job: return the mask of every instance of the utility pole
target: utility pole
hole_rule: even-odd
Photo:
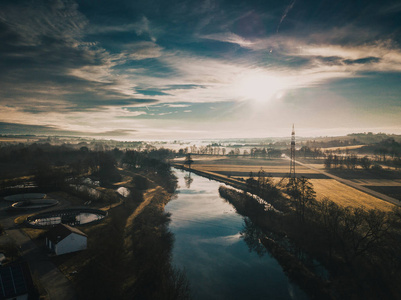
[[[291,178],[295,178],[296,177],[295,172],[295,134],[294,125],[293,123],[292,129],[291,140],[290,157],[290,173],[289,177]]]

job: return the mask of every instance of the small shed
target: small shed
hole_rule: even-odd
[[[84,250],[87,248],[87,235],[78,229],[65,224],[60,223],[48,231],[46,238],[46,246],[53,252],[58,255],[69,253],[77,251]]]

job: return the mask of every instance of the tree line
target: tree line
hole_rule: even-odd
[[[324,165],[326,169],[347,169],[354,170],[358,167],[361,167],[362,169],[369,170],[371,169],[376,171],[382,169],[381,165],[379,165],[380,161],[367,157],[369,156],[359,157],[354,154],[342,156],[334,154],[330,154],[325,157],[324,161]],[[387,165],[392,166],[398,169],[401,168],[401,158],[395,158],[391,161],[387,162]]]
[[[399,284],[401,277],[401,231],[401,209],[395,209],[391,212],[339,206],[327,198],[317,202],[313,186],[308,178],[295,178],[281,183],[282,188],[289,197],[284,197],[281,193],[271,192],[274,188],[278,189],[277,185],[269,179],[264,180],[262,175],[249,182],[252,189],[278,210],[267,209],[247,194],[223,187],[219,189],[221,195],[235,206],[238,212],[248,217],[268,236],[272,236],[290,252],[302,259],[302,253],[307,253],[326,267],[330,274],[329,283],[331,297],[338,299],[398,299],[401,295],[401,288]],[[288,238],[292,246],[288,248]],[[315,291],[309,290],[312,296]]]
[[[143,200],[143,193],[147,188],[161,186],[172,194],[176,188],[176,179],[170,167],[169,160],[176,154],[169,150],[152,148],[141,151],[133,150],[122,151],[116,148],[105,151],[92,150],[83,145],[78,149],[71,147],[34,144],[30,145],[19,145],[0,148],[0,161],[12,169],[13,165],[21,165],[21,169],[8,175],[13,176],[30,175],[30,180],[34,180],[38,190],[44,192],[61,190],[79,197],[83,201],[95,199],[76,188],[83,180],[90,178],[89,186],[99,184],[102,188],[102,195],[97,201],[115,201],[120,200],[113,184],[127,174],[133,179],[125,184],[130,191],[130,196],[125,198],[121,205],[109,210],[109,217],[99,225],[85,227],[89,237],[88,249],[70,258],[79,268],[73,279],[80,299],[189,299],[189,285],[184,273],[172,266],[171,255],[174,239],[168,227],[170,219],[169,214],[164,212],[164,207],[171,195],[165,192],[156,194],[149,205],[135,218],[132,225],[127,229],[127,221],[131,214]],[[2,180],[6,190],[16,184],[16,180]],[[9,192],[16,193],[15,188]]]
[[[128,221],[132,213],[144,199],[144,192],[147,188],[156,186],[154,182],[150,181],[137,173],[129,184],[130,195],[123,204],[109,210],[109,216],[101,225],[89,228],[90,243],[87,250],[79,253],[82,264],[77,274],[73,279],[79,299],[190,299],[190,293],[189,284],[184,272],[178,269],[172,265],[172,251],[174,238],[168,227],[170,220],[170,215],[164,211],[164,206],[170,198],[169,194],[162,192],[155,193],[149,205],[138,215],[132,221]],[[175,177],[171,173],[172,179],[165,178],[155,182],[158,186],[165,180],[174,181]]]
[[[227,149],[220,147],[202,146],[198,148],[197,146],[193,145],[193,146],[180,149],[176,154],[180,156],[184,156],[188,154],[209,155],[214,155],[218,156],[220,155],[225,156],[225,155],[234,157],[241,156],[245,156],[253,158],[276,158],[281,157],[283,152],[281,150],[273,148],[260,148],[254,147],[250,149],[246,149],[242,150],[238,147],[232,149],[227,152]]]

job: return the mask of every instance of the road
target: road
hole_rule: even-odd
[[[361,191],[378,198],[393,204],[397,206],[401,206],[401,205],[400,201],[394,198],[390,197],[386,195],[372,190],[356,183],[350,180],[344,179],[321,170],[317,169],[310,165],[298,161],[294,161],[298,164],[301,165],[318,172],[326,176],[351,187]],[[285,158],[288,159],[290,158]]]

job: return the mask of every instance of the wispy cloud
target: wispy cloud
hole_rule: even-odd
[[[102,25],[92,26],[87,29],[85,33],[88,34],[98,34],[113,33],[130,32],[134,32],[138,36],[148,36],[155,43],[157,39],[155,35],[156,29],[152,30],[150,21],[146,16],[142,16],[139,20],[135,22],[130,24],[114,25]]]
[[[139,60],[143,59],[156,58],[161,56],[163,48],[153,42],[141,41],[140,42],[132,43],[123,46],[128,49],[122,52],[129,59]]]
[[[218,107],[217,103],[230,104],[223,110],[216,109],[216,122],[226,122],[229,116],[235,116],[236,122],[260,120],[252,115],[235,115],[239,107],[255,107],[255,113],[264,109],[278,116],[285,106],[300,110],[307,106],[301,99],[313,99],[320,104],[325,96],[333,103],[360,103],[352,94],[358,94],[361,99],[372,97],[372,92],[364,92],[368,78],[376,78],[382,85],[393,81],[379,79],[386,74],[393,76],[401,72],[400,25],[397,17],[400,11],[399,4],[391,3],[385,6],[376,1],[368,3],[363,12],[358,12],[355,4],[333,5],[330,1],[316,8],[316,14],[311,13],[307,3],[299,3],[294,0],[278,4],[271,2],[249,1],[241,3],[225,3],[218,1],[182,1],[168,3],[156,0],[151,3],[140,1],[113,4],[113,9],[108,9],[108,3],[78,5],[73,1],[5,1],[0,2],[0,69],[0,117],[3,122],[29,124],[46,128],[65,128],[69,131],[98,133],[119,130],[151,133],[154,137],[158,129],[182,132],[183,120],[191,120],[193,127],[188,132],[204,132],[206,128],[197,131],[194,119],[207,116],[200,104]],[[389,92],[378,100],[389,104],[396,112],[397,84],[391,84]],[[355,82],[356,90],[348,94],[347,85],[337,87],[344,79]],[[314,96],[303,97],[306,90],[314,90]],[[335,85],[337,95],[329,89]],[[129,110],[135,106],[144,110]]]
[[[278,25],[277,26],[276,33],[278,33],[281,25],[287,16],[287,15],[293,7],[296,1],[297,0],[291,0],[291,2],[286,8],[280,20]]]
[[[190,107],[190,105],[186,104],[169,104],[166,106],[173,108],[183,108]]]
[[[393,47],[385,42],[375,44],[359,46],[326,45],[304,45],[298,49],[298,55],[303,56],[310,56],[313,60],[313,57],[335,57],[339,58],[339,63],[344,64],[344,71],[355,72],[369,72],[378,71],[382,72],[401,71],[401,50]]]
[[[205,39],[215,40],[217,41],[231,43],[240,45],[241,47],[245,47],[245,48],[249,47],[254,44],[253,42],[249,41],[242,37],[234,33],[230,32],[225,32],[227,33],[217,33],[200,36],[200,38]]]

